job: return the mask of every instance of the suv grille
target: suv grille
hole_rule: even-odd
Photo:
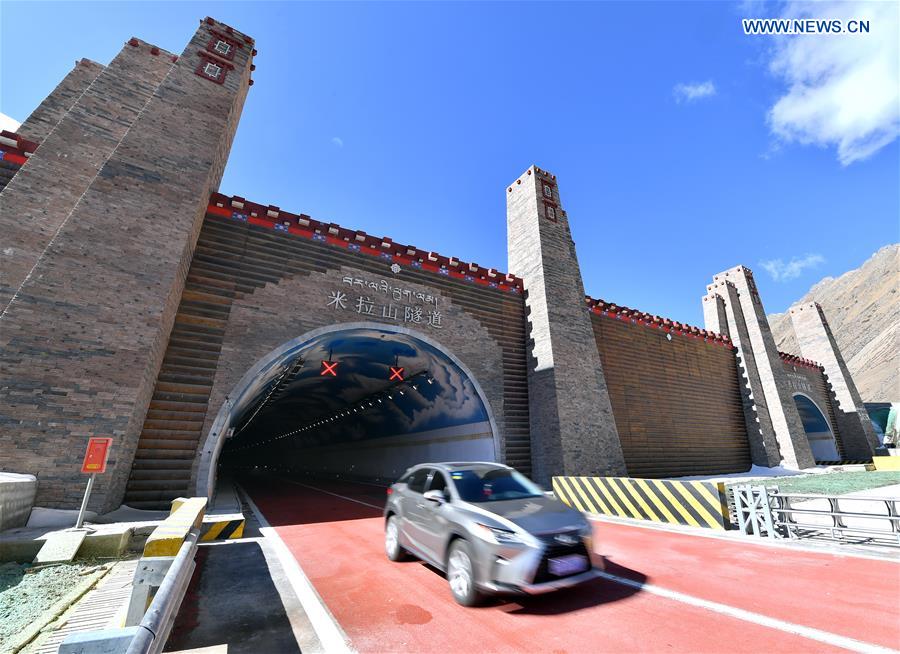
[[[539,537],[544,544],[545,550],[540,563],[534,576],[533,583],[537,584],[547,582],[577,574],[581,574],[584,570],[579,571],[565,575],[557,575],[549,573],[549,559],[569,555],[578,554],[583,556],[590,560],[589,554],[585,546],[583,541],[579,538],[577,543],[573,545],[566,545],[558,543],[555,539],[555,534],[551,535],[543,535]]]

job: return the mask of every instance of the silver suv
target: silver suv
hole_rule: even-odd
[[[494,463],[431,463],[414,466],[388,488],[385,512],[385,549],[390,560],[399,561],[408,552],[446,572],[452,593],[458,604],[474,606],[485,593],[515,592],[537,594],[582,583],[599,576],[592,560],[592,527],[583,514],[544,493],[541,488],[510,467]]]

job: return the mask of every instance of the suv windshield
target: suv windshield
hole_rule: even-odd
[[[542,496],[543,492],[538,486],[519,473],[511,469],[495,468],[486,468],[482,469],[452,471],[451,477],[462,500],[475,503],[508,500]]]

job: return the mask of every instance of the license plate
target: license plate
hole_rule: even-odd
[[[586,557],[578,554],[549,559],[548,564],[548,569],[551,574],[558,576],[568,575],[585,570],[588,566]]]

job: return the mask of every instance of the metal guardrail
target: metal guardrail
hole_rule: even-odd
[[[158,654],[164,647],[195,569],[194,560],[199,541],[206,499],[193,498],[185,501],[175,500],[171,514],[151,535],[144,549],[144,555],[139,562],[132,583],[132,591],[123,628],[74,633],[59,646],[58,654]]]
[[[790,493],[780,493],[776,487],[742,485],[732,487],[736,523],[743,533],[772,538],[800,538],[814,535],[823,536],[836,540],[863,540],[884,545],[900,546],[900,498],[862,498]],[[886,513],[846,510],[847,503],[885,503]],[[887,523],[885,529],[875,528],[869,525],[847,524],[848,520],[882,521]],[[817,508],[798,503],[810,503],[814,501],[827,502],[828,508]],[[819,524],[801,518],[820,518]]]
[[[812,531],[829,534],[835,540],[847,537],[862,537],[895,541],[900,547],[900,514],[897,509],[900,499],[888,498],[855,498],[802,494],[785,494],[777,493],[772,497],[775,501],[772,510],[778,523],[784,527],[789,538],[801,537],[800,531]],[[886,514],[861,511],[849,511],[841,508],[841,504],[854,502],[884,503],[886,507]],[[845,524],[847,519],[860,519],[870,521],[887,521],[887,529],[879,529],[863,526]],[[792,502],[810,502],[815,500],[826,500],[830,509],[825,510],[806,507],[794,508]],[[824,517],[830,518],[832,525],[820,525],[797,521],[797,516]]]
[[[154,596],[150,605],[139,624],[139,628],[125,654],[157,654],[162,651],[179,609],[196,565],[194,561],[200,530],[193,529],[185,540],[171,564]]]

